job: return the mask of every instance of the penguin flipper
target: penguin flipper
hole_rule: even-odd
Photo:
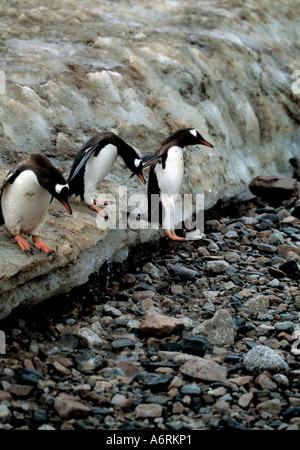
[[[150,155],[146,155],[141,158],[143,163],[143,167],[142,165],[143,170],[146,168],[155,164],[165,156],[162,154],[157,155],[155,154],[148,154]]]
[[[70,175],[68,179],[68,183],[72,182],[86,163],[92,154],[96,149],[98,147],[98,143],[97,145],[87,148],[82,154],[81,158],[77,164],[77,161],[76,160],[71,170]]]
[[[22,171],[16,167],[15,169],[9,172],[3,182],[1,186],[0,187],[0,195],[1,195],[4,188],[10,181],[11,185],[20,173]]]
[[[2,193],[5,187],[8,183],[12,184],[21,171],[19,169],[15,168],[15,169],[9,172],[0,187],[0,225],[4,224],[5,223],[2,211],[1,201]]]
[[[160,190],[158,185],[157,178],[154,172],[154,168],[152,165],[150,168],[148,184],[148,193],[147,191],[148,199],[148,223],[155,222],[159,222],[161,225],[162,217],[162,206],[160,196]]]

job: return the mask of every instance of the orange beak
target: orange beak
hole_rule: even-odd
[[[200,140],[199,143],[206,146],[210,148],[213,148],[213,145],[208,142],[204,140]]]
[[[72,214],[72,211],[70,206],[69,203],[63,200],[61,200],[61,202],[64,206],[69,214]]]
[[[140,173],[138,173],[138,175],[141,181],[145,184],[146,184],[146,182],[143,175]]]

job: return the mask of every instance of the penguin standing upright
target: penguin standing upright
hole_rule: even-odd
[[[134,174],[138,175],[142,182],[146,184],[142,171],[142,161],[135,150],[117,135],[108,131],[102,132],[94,136],[85,143],[78,152],[71,169],[68,181],[71,195],[80,196],[81,200],[85,202],[91,209],[102,215],[107,219],[108,215],[99,205],[110,204],[106,201],[98,201],[95,197],[95,191],[98,186],[111,169],[117,157],[120,156],[124,161],[126,165]]]
[[[197,130],[190,128],[185,128],[177,131],[163,141],[155,153],[144,158],[143,168],[150,166],[147,195],[148,197],[148,222],[155,221],[157,217],[164,232],[170,239],[184,242],[185,238],[177,236],[174,229],[175,227],[175,196],[179,193],[183,177],[184,171],[183,148],[190,145],[204,145],[213,149],[213,145],[208,142],[199,134]]]
[[[4,223],[11,234],[18,243],[22,250],[27,251],[32,253],[31,247],[21,234],[32,236],[35,247],[47,253],[51,253],[54,251],[40,239],[40,233],[45,222],[49,205],[53,197],[60,201],[64,206],[70,215],[72,212],[68,202],[69,190],[68,184],[61,173],[48,157],[37,153],[32,153],[24,157],[13,170],[9,172],[0,188],[0,224]]]

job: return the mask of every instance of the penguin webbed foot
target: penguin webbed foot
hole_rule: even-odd
[[[177,236],[175,232],[175,230],[169,230],[171,231],[166,230],[163,230],[167,237],[172,240],[177,241],[182,241],[180,242],[187,240],[183,237]]]
[[[28,242],[20,235],[15,235],[14,238],[16,240],[20,247],[25,253],[26,254],[33,254],[33,251]]]
[[[43,251],[48,254],[51,255],[55,254],[55,251],[51,249],[48,245],[43,242],[42,239],[37,236],[33,236],[32,239],[36,248],[38,248],[40,251],[41,252]]]
[[[108,215],[103,209],[99,207],[94,204],[90,205],[89,204],[89,208],[96,212],[100,214],[104,217],[105,220],[108,220],[109,216]]]

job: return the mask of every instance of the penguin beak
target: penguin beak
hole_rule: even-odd
[[[206,141],[207,140],[201,139],[200,138],[199,143],[202,145],[204,145],[210,148],[213,148],[213,145]]]
[[[143,184],[146,184],[146,182],[142,173],[138,173],[138,175]]]
[[[137,173],[138,176],[143,183],[144,184],[146,184],[146,182],[142,173]],[[132,173],[130,177],[131,178],[136,174],[134,173]]]
[[[69,214],[72,214],[72,211],[70,206],[68,202],[64,200],[60,200],[63,205],[66,209]]]

